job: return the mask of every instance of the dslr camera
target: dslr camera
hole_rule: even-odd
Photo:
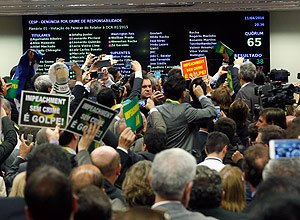
[[[117,99],[122,97],[125,89],[125,85],[128,81],[129,79],[129,75],[125,75],[123,76],[122,76],[120,80],[114,84],[112,86],[111,84],[111,89],[112,89]]]

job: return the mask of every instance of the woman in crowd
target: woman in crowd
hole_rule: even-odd
[[[228,165],[227,165],[220,171],[220,175],[222,179],[223,191],[223,197],[221,203],[221,207],[229,211],[236,212],[240,212],[244,209],[246,205],[245,184],[242,171],[239,168]]]
[[[229,110],[229,114],[228,116],[235,121],[237,127],[236,128],[236,132],[242,143],[246,148],[249,146],[248,138],[249,138],[248,130],[248,126],[250,122],[247,120],[249,112],[249,108],[246,102],[241,99],[237,99],[230,105]]]
[[[122,187],[123,192],[125,196],[126,201],[130,207],[139,206],[146,206],[151,207],[154,203],[155,196],[153,190],[152,190],[148,180],[148,175],[150,171],[152,162],[144,160],[138,162],[131,167],[127,172]]]

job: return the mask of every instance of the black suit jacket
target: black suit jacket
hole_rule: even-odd
[[[133,86],[131,92],[128,97],[128,99],[132,99],[131,100],[135,98],[137,96],[139,99],[140,97],[141,91],[143,79],[141,78],[134,78]]]
[[[221,208],[213,208],[209,209],[201,209],[198,211],[207,216],[211,216],[221,220],[242,220],[246,219],[247,215],[243,213],[231,212]]]
[[[13,181],[17,174],[22,173],[20,172],[26,171],[27,166],[27,162],[21,158],[20,157],[16,157],[16,158],[7,172],[4,177],[4,179],[6,186],[7,192],[9,192],[12,186]]]
[[[251,122],[252,120],[252,119],[255,114],[255,106],[258,105],[259,107],[259,97],[255,95],[255,90],[256,84],[252,82],[250,82],[250,83],[241,88],[238,92],[235,98],[235,99],[239,99],[239,98],[244,100],[247,104],[250,110],[250,116],[249,118]]]
[[[126,153],[118,148],[116,149],[120,156],[122,168],[121,169],[121,173],[117,180],[115,184],[117,187],[122,188],[122,184],[125,178],[126,173],[129,168],[134,164],[138,162],[138,161],[145,160],[153,161],[155,155],[149,152],[141,152],[137,153],[130,150],[128,150],[128,153]]]
[[[116,182],[115,185],[119,187],[120,189],[122,186],[123,180],[125,179],[125,175],[128,169],[135,163],[141,160],[142,160],[146,159],[141,155],[130,150],[128,150],[128,153],[127,153],[122,150],[118,148],[116,149],[120,156],[121,163],[122,167],[121,169],[121,173]]]
[[[14,99],[10,99],[6,98],[10,103],[11,109],[11,120],[17,124],[18,124],[19,112],[15,103]]]
[[[0,198],[0,218],[4,220],[26,220],[25,211],[25,202],[24,198],[13,197],[11,198]]]
[[[8,157],[12,152],[14,149],[17,143],[17,137],[13,122],[6,116],[2,118],[2,133],[4,137],[4,139],[2,143],[0,145],[0,167],[2,164]]]
[[[203,131],[199,131],[199,136],[198,134],[199,140],[199,149],[198,154],[200,154],[199,158],[197,158],[197,163],[199,163],[203,161],[207,155],[206,156],[205,149],[206,142],[208,135],[208,133]]]
[[[104,178],[104,182],[103,186],[105,190],[106,193],[111,200],[118,199],[120,199],[124,204],[125,202],[125,198],[121,190],[115,186],[110,183],[110,182],[105,179]]]
[[[75,86],[72,91],[72,95],[73,94],[75,98],[74,99],[70,104],[70,115],[74,115],[73,114],[78,106],[82,100],[84,98],[88,98],[88,94],[89,94],[85,88],[84,86],[80,85],[75,85]]]
[[[78,164],[75,158],[77,156],[66,151],[66,154],[69,159],[71,163],[72,169],[78,166]]]

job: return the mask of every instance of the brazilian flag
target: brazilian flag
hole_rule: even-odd
[[[234,53],[234,51],[222,42],[220,41],[219,41],[215,44],[214,49],[216,53],[224,54],[224,50],[226,50],[227,54],[230,56],[232,56]]]
[[[9,99],[13,99],[17,97],[17,93],[19,82],[19,80],[9,80],[5,83],[10,84],[11,84],[11,87],[9,88],[5,97]]]
[[[233,85],[231,72],[228,68],[227,74],[227,78],[228,86],[230,90],[231,91],[235,90],[233,89]]]

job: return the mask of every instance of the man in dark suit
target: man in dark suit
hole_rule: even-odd
[[[149,176],[149,180],[153,190],[155,194],[155,203],[151,208],[165,211],[169,214],[172,220],[196,220],[213,219],[215,218],[206,217],[202,214],[198,212],[192,212],[187,210],[186,207],[189,203],[190,193],[192,187],[195,174],[196,170],[196,160],[192,155],[185,151],[179,148],[173,148],[162,151],[155,156]]]
[[[2,102],[1,105],[0,113],[1,118],[2,124],[1,123],[2,129],[3,139],[0,145],[0,166],[2,165],[12,152],[17,144],[17,136],[16,131],[14,127],[14,122],[10,119],[11,115],[7,114],[5,110],[5,106]],[[2,77],[0,77],[0,99],[5,100],[4,96],[7,94],[8,87]],[[11,107],[8,102],[8,107],[11,111]]]
[[[123,194],[121,190],[115,186],[115,183],[117,179],[121,172],[121,168],[120,157],[119,153],[113,148],[109,146],[102,146],[100,147],[95,149],[91,154],[91,158],[92,162],[95,166],[99,168],[104,177],[104,186],[105,191],[110,199],[112,199],[112,200],[117,198],[124,202],[125,202],[125,199]]]
[[[149,146],[149,142],[153,142],[153,138],[152,140],[150,136],[149,141],[145,140],[144,143],[144,148],[142,152],[135,152],[132,148],[133,144],[136,139],[136,134],[128,127],[123,130],[119,137],[118,147],[116,149],[120,156],[121,163],[122,167],[120,175],[115,183],[117,187],[121,188],[126,173],[129,168],[135,163],[141,160],[149,160],[153,162],[154,154],[161,150],[165,149],[166,125],[160,113],[157,111],[152,113],[151,114],[151,118],[148,123],[148,127],[146,132],[146,134],[148,130],[155,130],[157,138],[155,143],[151,143]],[[148,98],[146,108],[151,109],[155,107],[154,101]],[[148,142],[149,149],[145,146]]]
[[[245,62],[240,66],[239,75],[241,87],[236,96],[235,99],[243,99],[247,104],[250,110],[250,117],[251,121],[254,115],[255,105],[259,105],[259,98],[255,93],[255,89],[256,85],[254,81],[256,74],[256,66],[251,62]]]
[[[0,145],[0,167],[9,156],[14,149],[17,144],[17,136],[16,132],[14,128],[14,123],[10,120],[5,111],[3,107],[1,107],[0,112],[1,110],[2,129],[2,133],[4,137],[4,139]]]

